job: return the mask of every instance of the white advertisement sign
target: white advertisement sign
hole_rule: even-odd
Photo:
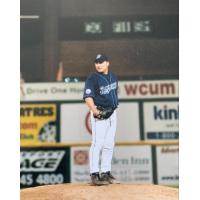
[[[26,83],[22,85],[21,89],[20,100],[23,101],[51,101],[56,100],[54,101],[65,100],[82,100],[84,83],[60,83],[56,82],[54,83]]]
[[[71,147],[70,150],[71,150],[70,154],[71,162],[70,161],[71,166],[70,167],[71,170],[70,177],[71,175],[70,179],[72,183],[81,183],[90,182],[90,178],[89,163],[89,148],[91,147]]]
[[[88,108],[86,104],[82,103],[68,103],[64,104],[61,104],[60,129],[61,127],[61,142],[66,143],[74,143],[91,142],[91,130],[90,113]],[[136,141],[140,140],[139,116],[139,110],[138,103],[130,102],[125,103],[120,103],[119,107],[117,110],[117,128],[115,140],[118,142],[131,141]]]
[[[144,183],[153,183],[152,166],[151,146],[116,146],[114,149],[114,153],[112,163],[112,174],[121,182]],[[71,182],[90,182],[89,169],[89,147],[71,147]]]
[[[78,101],[82,100],[84,86],[84,82],[74,83],[60,83],[57,82],[53,83],[25,83],[21,85],[20,90],[20,100],[23,101],[61,101],[78,100]],[[152,98],[178,98],[178,80],[160,80],[146,81],[119,81],[119,99],[131,99]]]
[[[157,166],[157,172],[158,184],[165,185],[171,185],[178,186],[179,182],[179,167],[178,163],[179,151],[179,147],[176,145],[170,145],[168,146],[157,146],[156,148]]]
[[[120,142],[127,141],[131,142],[132,141],[136,141],[140,140],[140,136],[139,117],[139,104],[136,102],[122,102],[119,104],[119,108],[117,110],[117,123],[116,138],[115,136],[116,141]]]
[[[144,111],[143,115],[144,117],[144,121],[145,139],[178,139],[179,137],[179,107],[178,102],[175,102],[165,101],[163,102],[145,102],[143,107]]]
[[[151,98],[173,98],[178,97],[178,81],[176,80],[156,80],[146,81],[142,80],[144,81],[120,81],[119,84],[119,98],[122,99],[132,99]]]
[[[60,138],[62,143],[77,143],[90,142],[91,140],[91,135],[90,130],[91,132],[90,114],[89,110],[85,104],[81,103],[77,103],[72,104],[70,103],[68,104],[61,104],[60,119]]]

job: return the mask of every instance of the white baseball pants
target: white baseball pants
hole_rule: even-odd
[[[93,117],[93,113],[91,111],[91,115],[92,135],[92,143],[90,149],[89,155],[90,167],[90,173],[111,171],[111,165],[113,153],[116,128],[117,119],[116,114],[116,109],[108,119],[104,120],[100,120],[96,119]]]

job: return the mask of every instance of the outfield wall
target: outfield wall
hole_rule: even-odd
[[[21,187],[29,187],[38,185],[62,183],[65,182],[89,182],[88,154],[91,138],[91,134],[90,113],[82,98],[84,83],[27,83],[21,86],[20,122],[21,160]],[[119,107],[117,111],[118,120],[116,136],[116,145],[113,158],[113,173],[121,182],[151,183],[165,185],[178,186],[178,143],[179,135],[178,124],[179,118],[178,95],[178,80],[148,80],[144,81],[119,81]]]

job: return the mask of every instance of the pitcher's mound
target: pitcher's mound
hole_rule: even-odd
[[[22,189],[20,192],[20,200],[178,200],[178,189],[173,188],[169,187],[154,185],[132,184],[116,184],[105,186],[92,186],[88,184],[61,184],[59,185],[50,185],[30,188],[26,189]]]

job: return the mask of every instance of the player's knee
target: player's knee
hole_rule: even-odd
[[[111,143],[106,142],[104,145],[104,148],[109,149],[113,149],[114,147],[114,142],[109,142]]]
[[[95,148],[101,149],[103,146],[103,141],[99,141],[97,142],[98,141],[92,143],[92,147]]]

